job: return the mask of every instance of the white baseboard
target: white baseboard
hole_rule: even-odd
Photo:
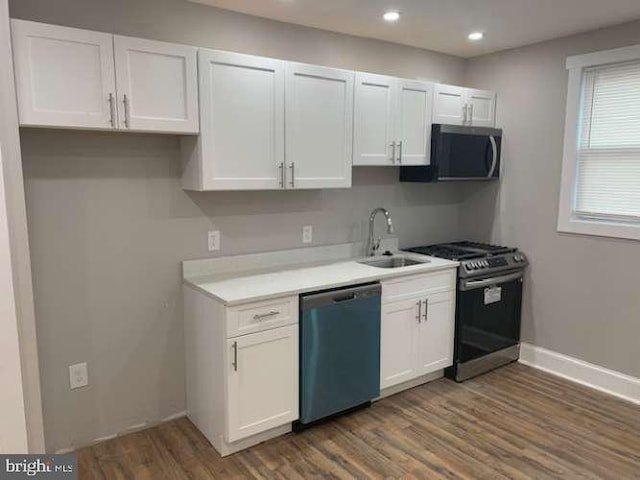
[[[532,367],[589,387],[640,405],[640,379],[572,357],[526,343],[521,344],[519,362]]]

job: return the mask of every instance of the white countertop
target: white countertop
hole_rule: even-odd
[[[383,268],[357,263],[363,258],[354,258],[339,260],[334,260],[286,266],[227,273],[185,276],[184,282],[228,305],[232,305],[271,298],[279,296],[292,295],[416,274],[421,274],[448,269],[457,268],[458,262],[432,257],[401,252],[403,256],[428,262],[420,264],[397,268]],[[372,260],[373,256],[366,259]]]

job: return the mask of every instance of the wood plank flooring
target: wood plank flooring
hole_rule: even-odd
[[[181,419],[79,450],[80,479],[107,479],[177,480],[186,479],[306,479],[312,478],[403,479],[429,478],[498,479],[556,478],[617,479],[640,478],[640,407],[519,364],[513,364],[462,384],[443,379],[409,390],[375,403],[372,407],[332,421],[299,434],[290,434],[222,459],[188,419]]]

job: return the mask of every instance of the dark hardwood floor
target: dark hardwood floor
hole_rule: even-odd
[[[222,459],[188,419],[181,419],[143,431],[114,439],[79,451],[80,479],[233,479],[384,478],[388,479],[443,478],[492,479],[517,478],[552,478],[623,479],[640,478],[640,407],[519,364],[513,364],[462,384],[442,379],[377,402],[372,408],[360,411],[299,434],[290,434]]]

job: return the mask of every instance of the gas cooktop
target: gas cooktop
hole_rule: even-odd
[[[515,248],[470,241],[455,242],[416,247],[405,249],[409,252],[457,261],[461,263],[459,274],[462,277],[480,276],[507,270],[512,270],[526,267],[528,262],[525,256]]]

